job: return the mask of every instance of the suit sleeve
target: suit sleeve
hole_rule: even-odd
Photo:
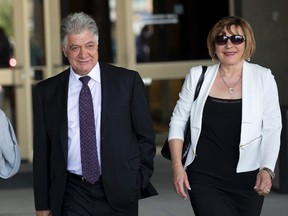
[[[155,133],[153,127],[149,106],[146,89],[142,80],[142,79],[138,73],[136,73],[135,81],[133,86],[132,109],[132,122],[134,131],[136,135],[139,146],[140,152],[140,173],[142,178],[141,187],[143,190],[147,186],[154,171],[154,159],[156,151],[155,142]]]
[[[50,147],[45,121],[44,115],[43,98],[40,94],[40,87],[36,86],[34,90],[33,105],[33,122],[34,126],[33,141],[33,174],[34,194],[34,198],[35,206],[36,210],[46,210],[50,209],[49,196],[50,181],[49,170],[49,157]]]

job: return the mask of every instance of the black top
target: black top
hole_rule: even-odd
[[[226,187],[237,188],[250,188],[255,186],[255,180],[258,170],[242,173],[236,173],[236,169],[239,157],[239,148],[241,128],[242,104],[242,99],[234,99],[232,100],[215,98],[208,96],[203,112],[202,129],[197,146],[195,159],[192,164],[187,167],[187,172],[191,183],[207,183]]]

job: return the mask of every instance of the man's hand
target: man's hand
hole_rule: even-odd
[[[36,211],[36,216],[52,216],[52,212],[49,210],[46,210],[42,211]]]

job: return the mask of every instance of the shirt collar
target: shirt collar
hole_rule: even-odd
[[[88,76],[89,76],[95,81],[99,83],[101,83],[100,74],[100,70],[99,63],[97,63],[87,75]],[[70,65],[70,79],[71,83],[73,83],[77,81],[78,81],[81,76],[77,74],[74,72],[72,67]]]

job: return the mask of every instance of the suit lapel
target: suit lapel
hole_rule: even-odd
[[[59,78],[59,84],[57,87],[57,110],[59,111],[56,115],[59,120],[60,136],[60,140],[64,155],[65,161],[67,164],[68,150],[68,127],[67,108],[68,92],[68,88],[70,69],[66,69]]]
[[[108,86],[109,84],[108,79],[110,71],[106,66],[106,65],[102,63],[98,63],[100,64],[100,68],[101,86],[101,122],[101,132],[102,134],[103,127],[105,120],[106,116],[107,116],[106,114],[108,110],[107,108],[109,108],[108,103],[108,91],[109,93]],[[110,86],[111,88],[113,87],[111,86]]]
[[[242,92],[242,122],[247,123],[251,122],[254,118],[253,117],[254,115],[251,109],[251,104],[253,104],[253,101],[257,101],[257,96],[255,99],[255,89],[252,88],[256,85],[253,82],[254,79],[252,77],[254,76],[253,71],[250,65],[250,64],[245,61],[243,65],[243,72],[242,77],[243,81]]]

